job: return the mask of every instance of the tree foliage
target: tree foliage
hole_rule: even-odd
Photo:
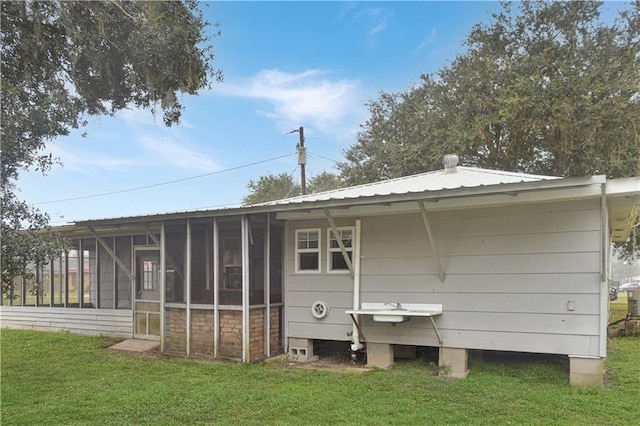
[[[308,192],[313,193],[328,191],[340,188],[344,186],[342,181],[338,175],[328,172],[324,171],[320,173],[311,177],[307,185],[308,189]]]
[[[261,203],[300,195],[301,189],[300,185],[295,181],[292,174],[282,173],[262,176],[256,181],[250,180],[247,185],[250,193],[243,200],[243,204],[248,205]],[[342,186],[342,182],[337,175],[325,171],[317,175],[312,176],[307,183],[307,189],[308,193],[316,193],[336,189]]]
[[[2,187],[2,291],[9,291],[13,274],[24,269],[28,263],[42,264],[43,259],[64,247],[59,237],[47,237],[48,216],[18,200],[16,184],[21,171],[32,167],[45,172],[57,161],[46,150],[46,145],[57,137],[67,135],[71,129],[82,127],[86,116],[112,113],[127,107],[148,108],[154,113],[162,111],[165,124],[171,125],[179,122],[183,107],[178,97],[179,93],[195,94],[209,85],[212,79],[220,80],[223,74],[211,66],[212,55],[210,39],[205,32],[206,24],[195,0],[164,2],[111,0],[96,2],[72,1],[1,1],[2,56],[1,73],[2,158],[0,176]]]
[[[278,174],[271,174],[262,176],[256,181],[250,180],[247,185],[249,193],[243,200],[243,204],[247,205],[260,203],[296,196],[300,194],[300,185],[296,183],[291,174],[283,173]]]
[[[406,175],[440,168],[443,153],[458,152],[462,164],[490,168],[562,176],[605,174],[611,177],[636,176],[640,170],[640,1],[628,6],[611,25],[606,25],[599,18],[600,2],[519,2],[519,11],[511,11],[511,3],[502,3],[500,10],[492,15],[489,23],[476,25],[466,39],[467,50],[435,75],[423,75],[419,84],[400,93],[383,93],[369,104],[370,118],[362,127],[355,144],[345,152],[346,161],[338,165],[343,178],[351,185]]]

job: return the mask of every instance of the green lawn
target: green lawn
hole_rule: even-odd
[[[471,374],[464,380],[453,380],[437,377],[428,359],[401,362],[393,369],[359,374],[303,370],[282,364],[246,365],[175,358],[143,356],[102,349],[109,339],[58,333],[46,333],[1,329],[1,425],[68,424],[297,424],[392,424],[399,425],[432,424],[549,424],[612,425],[637,424],[640,412],[640,338],[615,338],[610,341],[610,356],[606,361],[608,385],[600,389],[573,388],[568,385],[568,361],[563,357],[541,357],[517,354],[508,355],[472,353],[470,360]]]
[[[625,317],[628,311],[628,292],[624,291],[620,291],[616,300],[614,301],[610,301],[611,321],[612,322],[621,318]]]

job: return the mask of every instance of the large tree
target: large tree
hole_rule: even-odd
[[[301,186],[294,180],[293,175],[285,173],[278,174],[269,174],[261,177],[256,181],[250,180],[247,185],[250,193],[244,197],[243,202],[246,205],[261,203],[300,195],[301,190]],[[324,171],[316,175],[312,176],[306,185],[308,193],[316,193],[336,189],[343,186],[341,179],[337,175]]]
[[[518,10],[511,10],[511,3],[504,3],[487,24],[477,24],[466,39],[467,50],[436,74],[423,76],[419,84],[400,93],[383,93],[369,104],[371,116],[363,126],[355,144],[345,152],[346,161],[338,165],[343,177],[351,185],[441,168],[442,154],[456,151],[465,165],[562,176],[605,174],[611,177],[636,176],[640,170],[640,2],[629,4],[612,24],[602,23],[599,12],[602,4],[597,2],[551,2],[535,1],[518,3]]]
[[[600,19],[601,2],[565,2],[527,1],[518,4],[518,10],[512,10],[512,3],[503,3],[486,24],[477,24],[464,41],[467,49],[436,74],[422,76],[420,84],[399,93],[383,93],[369,103],[370,119],[362,125],[355,144],[345,152],[346,161],[338,165],[344,180],[351,185],[407,175],[441,168],[442,154],[459,153],[462,165],[562,176],[603,174],[613,178],[635,176],[640,172],[640,1],[620,6],[622,10],[614,22],[607,24]],[[640,233],[636,231],[633,238],[619,251],[625,256],[639,255]]]
[[[18,199],[16,185],[21,171],[32,168],[47,172],[57,160],[47,153],[47,144],[77,128],[84,126],[87,115],[112,114],[126,107],[146,108],[162,114],[166,125],[179,124],[182,107],[178,93],[195,94],[213,81],[222,79],[222,73],[212,67],[212,47],[207,25],[195,0],[163,2],[149,1],[3,1],[1,5],[2,60],[1,67],[1,126],[2,152],[0,176],[2,187],[1,237],[2,241],[2,289],[5,294],[11,290],[13,276],[25,274],[27,265],[42,265],[52,255],[65,247],[63,240],[48,230],[48,216]]]
[[[312,175],[307,185],[307,189],[309,193],[316,193],[328,191],[337,189],[343,187],[344,185],[341,178],[337,175],[330,172],[324,171],[316,175]]]
[[[260,177],[256,182],[252,179],[246,184],[250,193],[243,198],[243,204],[248,205],[261,203],[299,195],[300,193],[300,185],[296,182],[291,174],[283,173],[278,174],[270,174]]]

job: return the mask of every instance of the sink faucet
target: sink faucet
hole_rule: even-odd
[[[388,302],[384,304],[390,307],[393,309],[397,310],[401,309],[401,305],[400,302]]]

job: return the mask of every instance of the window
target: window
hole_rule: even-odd
[[[296,272],[320,272],[320,229],[302,229],[295,232],[296,240]]]
[[[150,260],[143,260],[143,274],[142,278],[143,284],[143,290],[154,290],[158,289],[158,269],[156,261]]]
[[[338,243],[338,240],[330,227],[328,230],[328,271],[348,271],[349,269]],[[349,259],[353,262],[353,243],[354,227],[343,227],[337,229],[339,237],[346,249]]]

